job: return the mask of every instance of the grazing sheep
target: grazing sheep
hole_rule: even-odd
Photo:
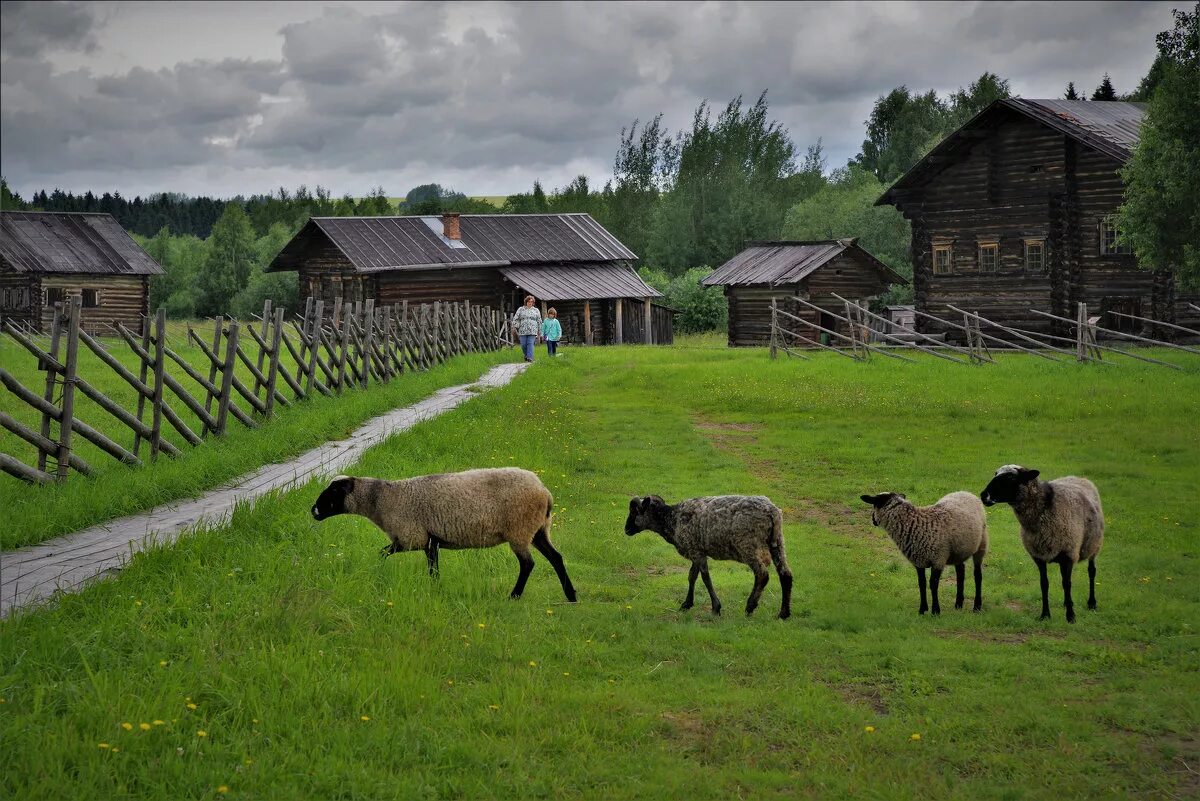
[[[438,574],[438,549],[489,548],[507,541],[519,562],[519,575],[510,597],[519,599],[534,565],[529,546],[536,547],[555,569],[568,601],[576,602],[576,594],[558,551],[552,545],[548,535],[551,522],[552,495],[533,472],[515,468],[469,470],[457,473],[430,475],[395,481],[374,478],[337,476],[321,494],[312,508],[312,516],[319,521],[340,514],[356,514],[368,518],[389,536],[391,544],[383,549],[381,555],[421,549],[426,553],[430,575]]]
[[[1047,563],[1053,561],[1059,564],[1068,623],[1076,622],[1071,591],[1071,577],[1075,563],[1088,559],[1089,590],[1088,609],[1096,609],[1095,588],[1096,558],[1103,544],[1104,520],[1098,489],[1086,478],[1070,476],[1047,481],[1038,481],[1039,471],[1016,465],[1007,465],[1000,468],[980,496],[986,506],[1002,503],[1011,504],[1021,527],[1020,536],[1026,550],[1038,566],[1042,598],[1041,619],[1049,619]]]
[[[964,606],[965,563],[968,558],[973,559],[975,591],[973,611],[981,610],[982,562],[988,547],[986,516],[983,506],[973,494],[961,491],[948,494],[932,506],[918,507],[909,502],[902,493],[886,493],[860,496],[863,501],[873,506],[872,523],[885,529],[904,555],[916,569],[920,594],[919,614],[925,614],[929,609],[926,597],[926,568],[930,569],[929,587],[932,595],[932,614],[940,615],[938,592],[942,571],[948,563],[954,565],[957,579],[956,610]]]
[[[631,499],[625,533],[630,536],[647,529],[658,533],[692,564],[689,574],[689,590],[680,609],[687,610],[693,606],[696,577],[701,575],[710,596],[713,613],[719,615],[722,607],[713,587],[708,568],[708,558],[742,562],[750,567],[756,578],[746,606],[746,615],[752,615],[769,580],[769,566],[774,562],[784,594],[779,618],[786,619],[790,616],[792,574],[786,562],[782,532],[782,513],[768,498],[761,496],[720,496],[696,498],[669,505],[660,497],[652,496]]]

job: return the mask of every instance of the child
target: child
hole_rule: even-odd
[[[554,357],[556,354],[557,345],[562,335],[562,330],[561,325],[557,319],[557,314],[555,308],[550,308],[547,312],[547,316],[541,325],[541,335],[546,343],[548,356]]]

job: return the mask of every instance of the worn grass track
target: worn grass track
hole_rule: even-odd
[[[1195,794],[1200,712],[1200,569],[1193,485],[1200,468],[1200,378],[1153,369],[1037,364],[1020,356],[980,370],[939,363],[857,365],[830,355],[806,363],[768,362],[763,352],[680,347],[577,350],[371,451],[356,474],[399,476],[478,466],[517,464],[540,471],[558,504],[552,535],[579,590],[580,604],[565,604],[551,569],[540,557],[522,601],[507,601],[517,564],[506,550],[444,553],[440,582],[428,579],[420,553],[376,558],[384,536],[362,519],[311,520],[314,485],[239,512],[229,526],[182,539],[173,550],[141,554],[121,576],[49,608],[0,623],[0,784],[6,797],[452,798],[519,797],[1175,798]],[[1067,626],[1056,597],[1051,622],[1039,622],[1036,570],[1021,548],[1011,509],[990,510],[992,550],[985,564],[984,612],[918,617],[914,575],[856,498],[864,491],[898,490],[923,503],[954,489],[981,490],[995,467],[1008,461],[1092,477],[1103,493],[1109,532],[1099,563],[1098,610]],[[777,621],[778,583],[773,580],[754,619],[737,613],[752,583],[745,567],[716,562],[712,573],[727,614],[676,610],[686,588],[686,563],[653,534],[627,539],[621,531],[630,494],[656,492],[669,498],[729,491],[769,493],[784,509],[788,556],[797,578],[792,620]]]

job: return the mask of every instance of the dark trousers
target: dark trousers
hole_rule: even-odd
[[[555,356],[557,348],[558,342],[557,340],[546,340],[547,352],[548,356]]]

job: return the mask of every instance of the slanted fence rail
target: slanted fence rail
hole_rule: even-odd
[[[184,444],[198,446],[208,437],[226,435],[231,419],[248,428],[313,395],[328,396],[390,382],[409,372],[425,370],[462,353],[496,351],[508,344],[506,319],[500,311],[467,302],[377,306],[372,299],[363,303],[308,301],[302,314],[289,321],[284,309],[266,302],[261,317],[247,323],[224,317],[213,320],[211,332],[186,327],[191,361],[169,342],[164,310],[145,320],[139,333],[117,325],[115,342],[103,343],[80,326],[81,297],[56,307],[48,338],[34,334],[6,320],[1,331],[33,357],[45,377],[38,392],[24,385],[8,370],[0,366],[0,384],[41,423],[38,430],[6,412],[0,412],[0,427],[34,448],[37,461],[29,465],[12,454],[0,453],[0,471],[30,483],[65,481],[72,471],[86,475],[94,472],[74,444],[81,438],[112,458],[131,466],[182,453],[179,446],[165,436],[169,427]],[[115,384],[129,387],[136,400],[127,408],[80,374],[80,353],[89,353]],[[127,447],[113,433],[114,426],[106,419],[105,433],[78,418],[76,400],[81,396],[90,401],[132,435]],[[132,370],[115,353],[124,346],[137,364]]]
[[[1120,363],[1104,357],[1105,352],[1180,371],[1185,367],[1111,344],[1117,338],[1148,347],[1170,349],[1200,357],[1200,346],[1171,342],[1100,326],[1100,316],[1089,316],[1087,304],[1078,302],[1074,320],[1031,308],[1031,312],[1066,325],[1070,337],[1007,326],[974,312],[949,305],[948,310],[962,316],[962,324],[915,309],[914,315],[962,334],[965,347],[946,343],[943,336],[930,335],[878,315],[860,303],[831,294],[844,308],[844,315],[794,295],[771,299],[769,353],[773,360],[781,350],[787,355],[807,359],[802,350],[825,349],[857,361],[867,361],[876,354],[913,362],[896,351],[914,351],[959,364],[996,364],[995,351],[1009,351],[1033,355],[1051,361],[1090,362],[1108,366]],[[1200,340],[1200,331],[1143,317],[1110,311],[1111,316],[1143,322],[1149,331],[1166,330],[1193,341]],[[819,319],[832,321],[832,327],[821,325],[800,315],[805,310],[817,313]],[[783,310],[781,302],[795,303],[797,314]]]

